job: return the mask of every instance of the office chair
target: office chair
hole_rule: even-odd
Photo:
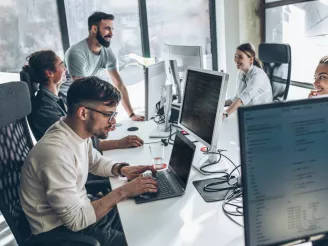
[[[54,245],[89,245],[100,246],[99,242],[92,237],[79,234],[61,233],[52,238],[43,236],[42,235],[31,238],[31,231],[26,217],[22,209],[19,198],[20,186],[20,180],[21,168],[29,152],[33,146],[33,143],[28,128],[26,117],[31,111],[31,103],[29,90],[27,84],[23,82],[8,82],[0,85],[0,210],[9,226],[18,244],[26,246],[47,245],[47,246]]]
[[[268,76],[272,87],[273,97],[273,101],[282,101],[287,99],[291,78],[291,49],[289,44],[267,43],[263,43],[259,45],[259,58],[263,63],[264,69]]]

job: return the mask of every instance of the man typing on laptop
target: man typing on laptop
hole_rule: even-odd
[[[115,123],[116,108],[121,98],[120,93],[110,84],[96,77],[88,77],[76,80],[69,89],[67,98],[68,108],[67,116],[62,118],[48,129],[45,135],[34,147],[29,154],[22,168],[20,196],[22,207],[27,217],[33,235],[46,234],[55,234],[59,232],[77,233],[89,235],[98,240],[101,245],[126,245],[125,239],[115,205],[121,201],[144,193],[157,191],[157,183],[152,177],[138,177],[147,170],[156,171],[153,166],[137,166],[131,167],[127,164],[113,161],[101,156],[99,152],[93,149],[90,137],[94,136],[102,139],[107,138],[109,132]],[[87,196],[85,187],[88,172],[101,176],[124,176],[133,181],[114,190],[102,198],[91,202]]]

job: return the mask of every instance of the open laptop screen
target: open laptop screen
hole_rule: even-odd
[[[191,167],[193,160],[195,150],[195,146],[191,141],[178,131],[177,131],[172,151],[169,165],[174,171],[177,176],[181,179],[182,183],[181,185],[183,189],[185,189],[189,176]]]
[[[246,246],[263,245],[276,245],[318,234],[328,232],[328,150],[328,98],[303,100],[241,108],[238,112],[241,152],[242,171],[245,232]]]

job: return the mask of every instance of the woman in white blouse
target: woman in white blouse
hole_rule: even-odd
[[[226,100],[226,105],[230,105],[228,109],[224,113],[225,118],[234,112],[241,106],[246,105],[250,105],[268,103],[273,101],[272,90],[271,85],[269,79],[267,75],[262,68],[262,64],[258,58],[256,58],[256,54],[254,46],[250,43],[245,43],[237,47],[234,59],[235,62],[239,71],[237,78],[237,89],[235,97],[230,99]]]

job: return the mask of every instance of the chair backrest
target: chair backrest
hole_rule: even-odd
[[[290,87],[291,73],[291,49],[289,44],[265,43],[259,44],[259,59],[263,62],[264,69],[268,76],[272,87],[273,97],[273,101],[282,101],[286,99],[288,95],[289,85]]]
[[[26,82],[26,83],[28,86],[29,91],[31,100],[33,100],[35,98],[36,92],[37,92],[39,88],[38,84],[36,84],[32,82],[28,73],[25,69],[25,67],[23,67],[21,72],[20,73],[20,80]]]
[[[26,117],[31,111],[31,101],[28,87],[25,82],[11,82],[0,84],[0,209],[14,236],[19,245],[24,244],[31,235],[30,227],[21,206],[19,197],[21,168],[33,144],[28,128]]]

